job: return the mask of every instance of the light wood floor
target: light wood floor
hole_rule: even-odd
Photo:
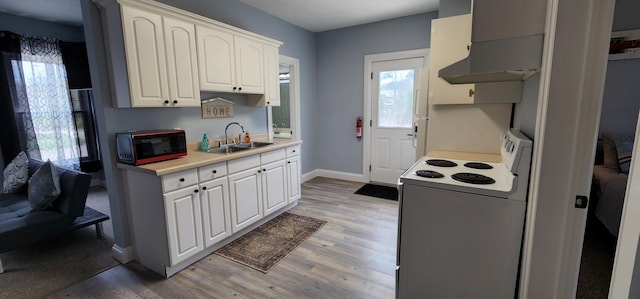
[[[326,220],[329,222],[269,272],[265,274],[212,254],[168,279],[164,278],[135,262],[114,267],[74,286],[51,295],[50,298],[197,298],[205,297],[218,298],[393,298],[395,293],[395,269],[398,202],[353,194],[353,192],[364,184],[324,178],[315,178],[303,184],[302,195],[298,206],[290,212]]]

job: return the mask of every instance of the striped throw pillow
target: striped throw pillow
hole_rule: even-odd
[[[617,156],[618,156],[618,161],[620,172],[628,174],[630,166],[631,158],[633,150],[633,141],[625,140],[615,140]]]

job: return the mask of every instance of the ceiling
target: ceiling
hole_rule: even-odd
[[[239,0],[242,2],[298,26],[313,32],[318,32],[368,23],[427,12],[436,11],[440,0],[310,0]],[[0,11],[5,13],[73,25],[82,25],[81,10],[79,0],[0,0]]]

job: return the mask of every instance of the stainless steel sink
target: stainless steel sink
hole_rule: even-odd
[[[228,154],[246,150],[251,149],[248,147],[241,147],[237,146],[233,145],[235,146],[226,146],[215,148],[208,149],[207,152],[211,153],[215,153]]]
[[[246,150],[264,147],[265,146],[271,145],[274,143],[266,142],[260,142],[254,141],[254,142],[238,144],[229,145],[215,148],[211,148],[206,152],[213,153],[229,154],[233,153]]]
[[[236,147],[247,148],[258,148],[274,144],[270,142],[262,142],[255,141],[248,143],[244,143],[236,145]]]

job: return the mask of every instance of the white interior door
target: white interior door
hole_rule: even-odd
[[[370,145],[371,157],[371,167],[370,180],[384,183],[395,184],[402,173],[415,161],[414,130],[413,122],[415,117],[414,110],[415,91],[418,84],[419,72],[424,64],[424,58],[403,59],[374,62],[372,68],[372,76],[371,93],[372,99],[371,110],[371,141]]]

